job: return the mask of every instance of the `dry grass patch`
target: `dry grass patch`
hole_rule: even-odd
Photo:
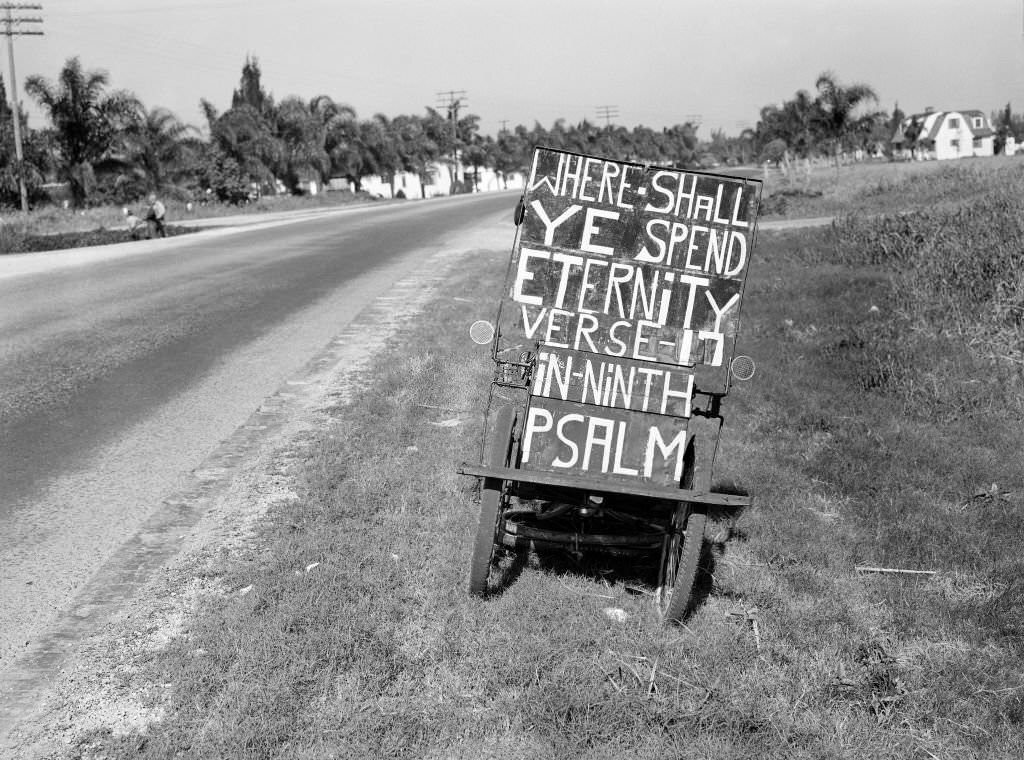
[[[508,564],[508,585],[487,602],[467,597],[465,584],[476,517],[477,484],[453,474],[456,461],[476,458],[491,366],[486,350],[470,344],[465,332],[474,317],[490,315],[506,261],[504,252],[480,252],[478,269],[461,276],[368,370],[364,391],[335,414],[297,463],[300,497],[276,510],[249,551],[210,570],[229,594],[209,600],[179,638],[138,665],[151,682],[173,684],[160,723],[123,736],[94,732],[89,757],[702,758],[1018,758],[1023,753],[1024,698],[1021,599],[1024,467],[1020,426],[983,408],[956,421],[914,415],[886,388],[864,388],[861,355],[826,348],[845,332],[889,316],[890,282],[884,271],[809,264],[798,252],[817,238],[806,234],[762,237],[745,309],[743,350],[759,358],[759,375],[728,398],[718,476],[749,486],[757,501],[735,524],[721,525],[706,546],[701,603],[685,627],[665,629],[658,625],[643,568],[539,555]],[[858,564],[939,570],[931,579],[858,575]],[[1003,489],[974,498],[979,485],[995,482]]]
[[[767,173],[764,194],[764,210],[768,218],[779,216],[789,218],[835,216],[853,213],[888,214],[897,209],[955,208],[965,200],[983,195],[996,186],[1017,183],[1024,170],[1024,164],[1019,157],[995,156],[955,161],[896,162],[884,161],[844,165],[838,170],[833,166],[817,166],[807,175],[796,171],[789,179],[772,170]]]

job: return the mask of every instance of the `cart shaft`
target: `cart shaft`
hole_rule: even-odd
[[[675,501],[684,501],[722,507],[740,508],[749,506],[751,502],[750,496],[718,493],[708,491],[661,487],[605,480],[601,482],[585,481],[575,476],[503,467],[498,467],[464,462],[456,469],[459,474],[550,486],[574,488],[594,493],[601,493],[630,495]]]

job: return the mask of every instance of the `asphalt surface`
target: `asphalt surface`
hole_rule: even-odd
[[[516,195],[501,193],[365,208],[225,234],[210,233],[94,251],[47,254],[45,258],[0,257],[0,527],[0,670],[7,666],[69,603],[75,593],[202,460],[292,374],[357,316],[363,307],[397,280],[412,258],[457,243],[459,232],[482,220],[511,215]]]

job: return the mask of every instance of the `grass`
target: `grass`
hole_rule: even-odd
[[[454,475],[454,463],[477,457],[491,367],[487,352],[465,339],[471,317],[490,314],[507,262],[506,251],[483,251],[365,373],[365,389],[305,446],[291,467],[298,497],[269,513],[257,539],[240,551],[211,557],[200,576],[211,589],[180,635],[137,656],[128,688],[157,710],[161,720],[123,732],[89,730],[66,750],[74,758],[577,758],[1018,758],[1024,755],[1024,377],[1019,364],[979,342],[970,325],[997,325],[1019,351],[1024,337],[1004,305],[1020,295],[1019,285],[991,274],[1021,272],[1016,184],[997,192],[980,180],[964,203],[952,204],[964,181],[956,169],[906,204],[917,210],[923,194],[937,201],[930,209],[880,220],[845,219],[831,229],[761,234],[748,286],[740,350],[756,357],[760,367],[753,381],[737,386],[723,405],[726,421],[715,475],[748,486],[756,502],[735,525],[717,525],[705,546],[698,608],[685,627],[665,630],[656,619],[644,570],[537,555],[514,567],[505,591],[483,602],[464,593],[479,496],[474,481]],[[924,576],[860,572],[864,566],[935,571]],[[949,289],[951,272],[964,287]]]
[[[126,229],[99,229],[83,232],[63,232],[43,235],[20,234],[0,227],[0,254],[11,254],[62,250],[75,248],[123,243],[146,238],[145,233],[134,236]],[[166,225],[165,229],[167,237],[198,232],[198,228],[186,227],[178,225]]]
[[[702,603],[685,628],[661,629],[642,579],[533,556],[502,594],[483,602],[466,596],[465,582],[476,515],[476,485],[452,472],[456,461],[476,458],[490,366],[486,352],[465,339],[467,315],[488,314],[506,264],[505,252],[484,252],[369,370],[364,391],[309,443],[298,463],[299,499],[268,516],[260,539],[241,554],[211,559],[205,578],[225,593],[208,597],[183,635],[139,660],[136,688],[162,710],[163,720],[128,733],[92,732],[69,751],[82,758],[327,758],[332,757],[501,758],[1019,758],[1024,751],[1024,600],[1023,426],[989,391],[984,366],[954,334],[931,344],[931,352],[962,357],[939,372],[926,360],[929,335],[901,335],[893,273],[875,264],[834,264],[835,244],[822,232],[762,234],[745,304],[742,349],[759,359],[759,375],[730,395],[717,475],[748,485],[757,501],[735,526],[719,526],[704,559]],[[884,341],[902,372],[885,379],[875,361],[874,341]],[[860,565],[935,570],[934,577],[860,574]],[[905,391],[908,383],[937,384],[930,408]],[[971,390],[967,406],[947,391],[959,383]]]
[[[123,208],[133,210],[142,219],[145,215],[145,204],[141,202],[124,206],[101,206],[78,210],[61,208],[57,206],[44,206],[32,211],[25,217],[13,210],[7,210],[0,218],[0,254],[52,250],[126,241],[132,239],[124,229],[126,223]],[[213,203],[195,206],[189,211],[184,202],[171,199],[165,201],[170,230],[175,228],[177,234],[188,232],[188,228],[176,225],[177,222],[238,215],[272,213],[324,208],[369,201],[369,195],[344,192],[331,192],[312,196],[267,196],[241,206],[231,204]],[[55,237],[57,242],[45,239]]]
[[[887,214],[895,210],[952,208],[967,200],[984,194],[1002,182],[1019,183],[1024,170],[1024,163],[1017,157],[996,156],[955,161],[900,162],[869,162],[844,166],[837,172],[834,167],[822,166],[813,168],[808,176],[782,177],[775,169],[767,172],[763,201],[764,218],[801,218],[852,214]]]

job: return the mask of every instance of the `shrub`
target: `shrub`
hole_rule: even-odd
[[[872,219],[854,216],[836,222],[836,257],[840,263],[884,266],[894,273],[893,302],[914,328],[961,336],[982,355],[1004,358],[1019,364],[1024,343],[1024,215],[1020,208],[1020,187],[1003,187],[953,209],[938,209]]]

